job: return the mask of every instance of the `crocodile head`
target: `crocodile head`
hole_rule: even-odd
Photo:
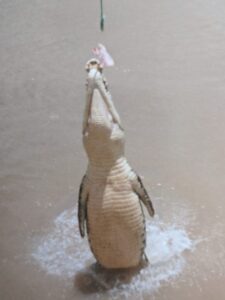
[[[86,105],[83,123],[83,143],[89,159],[90,160],[96,163],[106,164],[106,162],[112,162],[124,154],[124,132],[121,126],[119,116],[114,106],[105,80],[102,73],[102,67],[97,59],[92,59],[86,63],[86,69],[88,74],[87,78]]]

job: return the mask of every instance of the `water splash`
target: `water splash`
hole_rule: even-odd
[[[184,228],[177,227],[175,224],[171,226],[165,225],[157,216],[154,221],[147,220],[146,224],[147,234],[147,242],[146,253],[151,262],[149,266],[136,273],[128,283],[120,281],[120,277],[116,277],[114,284],[109,288],[107,292],[111,299],[118,299],[118,296],[128,298],[132,295],[139,295],[140,300],[143,293],[156,291],[162,283],[178,276],[182,271],[186,263],[184,255],[184,251],[192,249],[195,244],[189,237]],[[31,255],[41,267],[49,274],[61,276],[65,278],[74,278],[75,274],[79,273],[86,268],[87,272],[101,287],[107,289],[109,283],[101,272],[97,273],[86,267],[95,261],[90,251],[86,240],[81,239],[78,232],[77,215],[76,209],[71,209],[63,212],[55,219],[53,231],[46,236],[43,237],[39,245]],[[101,298],[101,294],[96,294],[97,298]]]

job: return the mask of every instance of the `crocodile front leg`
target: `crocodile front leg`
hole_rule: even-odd
[[[147,209],[150,216],[153,217],[155,213],[153,205],[151,200],[146,190],[140,177],[134,172],[133,173],[131,177],[131,184],[134,191],[138,196]]]
[[[87,209],[88,193],[88,189],[87,178],[85,174],[84,176],[82,179],[82,180],[79,191],[79,192],[78,212],[79,228],[79,229],[81,237],[84,237],[85,235],[85,224],[87,217]]]

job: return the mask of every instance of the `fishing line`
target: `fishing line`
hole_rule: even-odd
[[[105,19],[103,11],[103,0],[100,0],[100,27],[101,31],[104,31],[104,19]]]

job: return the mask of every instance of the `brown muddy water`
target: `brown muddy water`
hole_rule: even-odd
[[[225,289],[225,223],[224,219],[225,167],[225,2],[221,0],[159,1],[105,1],[106,27],[102,34],[99,30],[99,1],[53,0],[1,0],[0,5],[0,122],[1,129],[0,208],[0,300],[77,299],[144,299],[166,300],[183,299],[224,299]],[[152,197],[157,214],[155,218],[147,220],[148,242],[147,251],[151,264],[140,272],[109,274],[92,265],[94,261],[86,241],[79,238],[76,217],[77,195],[81,178],[84,174],[87,162],[82,145],[81,127],[85,93],[84,85],[85,79],[84,64],[91,56],[91,49],[99,42],[105,44],[115,60],[117,66],[105,70],[116,107],[120,113],[126,132],[126,154],[130,163],[144,178],[144,182]]]

